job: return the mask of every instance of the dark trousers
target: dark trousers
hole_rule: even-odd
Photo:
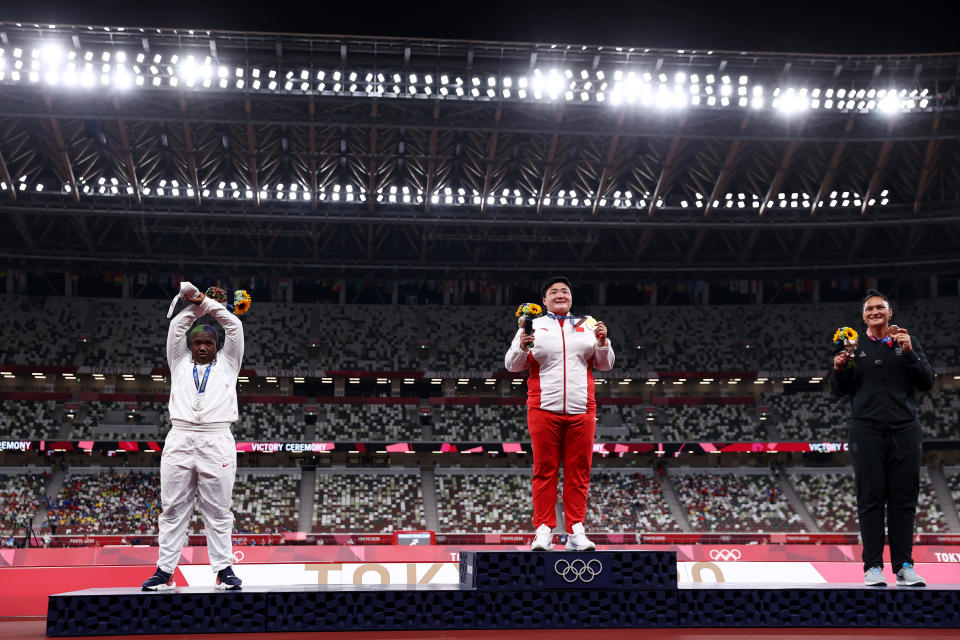
[[[887,530],[893,571],[898,572],[903,563],[913,563],[912,550],[915,514],[919,490],[919,478],[921,459],[921,436],[920,425],[893,433],[885,433],[881,430],[854,426],[850,428],[849,441],[855,476],[859,520],[863,549],[864,572],[874,566],[883,567],[885,509],[887,517]]]

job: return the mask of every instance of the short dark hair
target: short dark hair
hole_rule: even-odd
[[[873,297],[878,297],[882,298],[886,303],[887,301],[888,306],[892,306],[887,296],[881,292],[875,289],[870,288],[866,293],[862,300],[862,304],[865,304],[867,300]]]
[[[570,281],[567,277],[563,276],[555,276],[545,280],[541,288],[541,293],[542,297],[545,297],[547,292],[551,286],[559,282],[564,283],[572,292],[572,285]]]

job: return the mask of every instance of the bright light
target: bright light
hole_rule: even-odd
[[[199,70],[192,56],[188,56],[178,67],[178,73],[181,79],[183,79],[187,86],[192,86],[198,75]]]
[[[40,56],[48,65],[57,65],[62,60],[64,53],[62,47],[56,43],[48,43],[43,46]]]
[[[895,90],[889,90],[884,98],[878,101],[877,106],[882,113],[893,114],[899,110],[900,102]]]
[[[805,92],[801,93],[796,92],[793,88],[789,88],[779,96],[779,109],[788,114],[796,112],[801,112],[807,109],[809,105],[806,97]],[[777,101],[775,99],[775,106]]]

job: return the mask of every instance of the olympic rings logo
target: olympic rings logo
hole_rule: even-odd
[[[742,556],[741,551],[737,549],[712,549],[709,553],[710,558],[715,561],[739,561]]]
[[[580,559],[576,559],[572,561],[561,559],[556,562],[554,566],[555,573],[569,583],[580,581],[584,583],[589,583],[603,571],[603,564],[597,559],[593,559],[586,561]]]

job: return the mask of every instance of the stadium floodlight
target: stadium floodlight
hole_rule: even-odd
[[[130,75],[126,70],[123,65],[119,65],[114,75],[114,86],[119,89],[125,90],[130,88],[132,84],[132,79]]]
[[[55,65],[59,64],[64,55],[63,47],[59,44],[54,42],[49,42],[44,45],[39,55],[48,65]]]
[[[878,101],[877,106],[881,112],[892,115],[896,113],[900,106],[900,102],[895,90],[889,90],[883,98]]]

